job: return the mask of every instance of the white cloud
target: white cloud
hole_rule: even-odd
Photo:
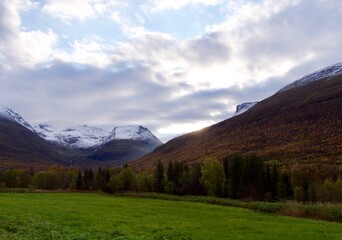
[[[39,3],[34,1],[28,0],[13,0],[9,1],[9,0],[4,0],[5,3],[7,1],[7,2],[12,4],[17,10],[22,11],[26,11],[37,8],[39,5]]]
[[[341,45],[342,36],[341,32],[334,30],[338,28],[338,22],[342,21],[342,2],[321,0],[316,1],[300,0],[265,0],[260,3],[256,3],[244,1],[233,1],[229,2],[228,7],[229,16],[225,22],[215,25],[207,27],[207,31],[215,33],[223,37],[226,44],[231,47],[232,51],[231,58],[234,59],[234,64],[229,63],[229,68],[233,70],[232,75],[239,76],[239,81],[254,84],[264,81],[272,77],[281,77],[288,73],[291,69],[307,62],[319,62],[324,56],[336,59],[338,50]]]
[[[67,52],[63,50],[61,50],[53,56],[57,59],[65,62],[69,62],[83,64],[91,65],[102,68],[107,66],[111,64],[111,58],[110,53],[113,49],[112,46],[101,43],[101,39],[99,39],[95,36],[91,36],[81,40],[75,40],[72,44],[72,48],[71,52]]]
[[[37,31],[19,32],[18,37],[12,44],[11,48],[14,50],[12,54],[15,54],[16,61],[18,61],[22,64],[26,65],[31,66],[44,62],[51,60],[54,53],[53,47],[56,43],[58,38],[56,34],[50,29],[48,32],[43,32],[39,30]]]
[[[84,21],[88,19],[94,20],[100,16],[105,16],[111,19],[118,24],[123,24],[125,19],[120,10],[124,8],[129,8],[129,3],[117,0],[48,0],[46,4],[43,6],[42,11],[52,17],[60,20],[67,24],[71,24],[72,21]]]
[[[194,5],[198,4],[205,5],[216,5],[221,3],[225,1],[221,0],[177,0],[179,1],[171,0],[152,0],[150,5],[145,5],[143,8],[148,11],[157,12],[162,11],[166,9],[169,9],[178,10],[186,6],[191,4]]]
[[[92,4],[94,0],[48,0],[47,4],[42,8],[42,11],[50,15],[55,18],[57,18],[67,23],[70,23],[70,21],[75,19],[78,20],[82,20],[80,21],[90,18],[95,18],[96,14]]]
[[[0,4],[0,37],[1,35],[0,44],[0,52],[4,59],[6,59],[1,62],[8,67],[12,67],[17,64],[32,67],[40,63],[45,62],[51,59],[54,51],[52,47],[56,44],[58,37],[50,28],[46,33],[40,30],[32,31],[25,31],[21,29],[21,23],[20,12],[29,10],[37,6],[35,4],[29,1],[5,1]]]

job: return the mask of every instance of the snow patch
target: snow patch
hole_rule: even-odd
[[[306,85],[311,82],[326,78],[328,78],[342,74],[342,63],[337,63],[337,64],[330,66],[324,68],[313,73],[309,74],[298,80],[284,87],[277,92],[281,92],[292,88]]]
[[[56,142],[62,145],[77,148],[87,148],[97,146],[102,144],[104,140],[109,134],[110,132],[106,130],[97,127],[93,127],[85,125],[64,129],[60,131],[57,131],[51,128],[51,126],[44,124],[39,125],[35,126],[35,130],[38,135],[43,138],[47,140],[52,142]]]
[[[239,115],[245,112],[256,105],[259,102],[246,102],[248,103],[243,103],[239,105],[237,105],[235,114],[233,115],[235,116]]]

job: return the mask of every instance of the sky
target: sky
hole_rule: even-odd
[[[110,130],[117,126],[136,124],[146,126],[160,139],[165,142],[176,136],[208,126],[228,118],[234,114],[237,105],[244,102],[259,101],[268,97],[284,86],[316,70],[342,61],[342,0],[125,0],[0,0],[0,104],[11,108],[20,114],[32,125],[41,123],[50,124],[55,130],[85,124]]]

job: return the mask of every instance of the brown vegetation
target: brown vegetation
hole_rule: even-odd
[[[256,154],[267,159],[274,160],[284,165],[298,163],[324,163],[342,165],[342,75],[331,79],[317,81],[304,86],[277,93],[261,102],[245,113],[226,120],[202,130],[178,137],[159,147],[153,152],[138,160],[129,164],[137,169],[151,169],[159,160],[166,164],[170,161],[186,161],[190,163],[201,162],[207,157],[220,157],[238,153],[244,155]]]

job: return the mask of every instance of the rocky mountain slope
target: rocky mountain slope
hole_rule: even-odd
[[[341,64],[337,64],[309,75],[287,86],[272,96],[260,102],[246,112],[201,130],[178,137],[157,148],[151,153],[131,163],[132,166],[138,169],[144,169],[153,168],[157,161],[169,162],[177,160],[191,163],[203,161],[206,157],[213,156],[220,157],[233,154],[256,154],[264,157],[269,160],[274,160],[284,164],[319,162],[326,162],[338,164],[342,164],[342,79]]]

